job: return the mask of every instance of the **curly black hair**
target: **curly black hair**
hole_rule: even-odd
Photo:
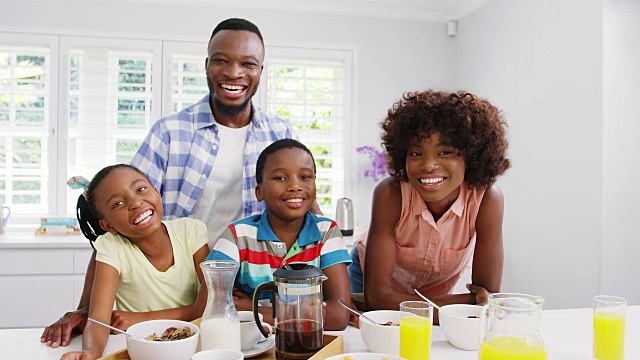
[[[465,181],[473,187],[485,187],[494,183],[497,177],[505,172],[511,165],[510,160],[506,158],[508,143],[506,136],[506,124],[500,110],[487,101],[464,91],[450,93],[429,90],[422,92],[408,92],[389,109],[387,117],[380,124],[383,130],[382,144],[386,151],[388,166],[394,177],[407,180],[405,165],[408,147],[416,140],[420,141],[434,132],[439,132],[442,144],[455,147],[466,160]]]

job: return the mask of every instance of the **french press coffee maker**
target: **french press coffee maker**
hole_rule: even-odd
[[[326,278],[320,269],[312,265],[301,263],[294,263],[282,266],[273,273],[274,281],[260,284],[256,289],[253,296],[253,312],[256,323],[260,323],[258,315],[258,302],[261,293],[273,293],[272,307],[275,326],[276,356],[277,360],[291,360],[308,359],[323,347],[323,298],[321,284]],[[260,325],[260,330],[266,338],[267,333]]]

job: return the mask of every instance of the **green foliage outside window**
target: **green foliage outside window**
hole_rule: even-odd
[[[120,59],[119,64],[118,83],[120,84],[117,91],[128,92],[145,92],[147,89],[145,85],[147,84],[146,69],[146,60]],[[132,84],[141,84],[137,86]]]
[[[141,141],[133,140],[118,140],[116,143],[116,163],[130,163],[135,153],[139,148],[141,144]]]
[[[32,167],[28,165],[41,164],[41,153],[42,145],[40,139],[18,138],[13,138],[13,161],[16,165],[16,167]]]
[[[22,194],[16,194],[12,196],[12,200],[13,204],[38,204],[42,201],[40,195],[36,194],[32,195]]]
[[[26,191],[28,190],[37,191],[41,190],[41,182],[38,180],[17,180],[13,182],[13,189],[18,191],[21,190]]]

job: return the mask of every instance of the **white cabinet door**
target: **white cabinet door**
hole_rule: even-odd
[[[87,249],[74,249],[73,256],[73,272],[76,274],[85,274],[90,259],[93,252],[92,247]]]
[[[3,249],[0,253],[0,274],[5,275],[11,275],[52,274],[72,274],[74,265],[73,260],[73,249]]]
[[[43,327],[55,321],[66,312],[74,308],[73,299],[73,282],[72,275],[40,275],[26,276],[12,275],[0,277],[0,288],[3,294],[0,298],[0,328],[18,328]]]
[[[92,253],[92,248],[74,249],[41,249],[26,248],[22,249],[1,249],[0,254],[0,287],[3,291],[0,297],[0,328],[22,328],[47,326],[59,318],[65,313],[76,308],[82,293],[86,268]]]

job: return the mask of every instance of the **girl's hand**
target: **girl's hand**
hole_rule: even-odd
[[[472,284],[466,284],[467,289],[476,296],[476,305],[483,306],[487,304],[488,302],[488,297],[490,294],[486,289],[480,286]]]
[[[238,289],[234,289],[232,293],[235,307],[239,311],[245,310],[252,311],[253,309],[253,302],[251,297],[246,293]]]
[[[142,313],[121,311],[117,310],[112,310],[111,326],[112,326],[122,330],[127,330],[131,326],[137,323],[148,320],[147,314],[143,312]],[[112,330],[113,335],[118,333]]]
[[[100,358],[100,355],[98,355],[88,350],[84,350],[86,351],[78,352],[69,352],[62,355],[61,360],[95,360]]]

